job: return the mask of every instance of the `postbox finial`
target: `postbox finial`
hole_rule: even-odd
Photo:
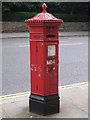
[[[42,6],[43,12],[44,14],[46,11],[47,6],[44,2]]]

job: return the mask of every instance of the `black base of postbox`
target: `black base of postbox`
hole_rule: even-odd
[[[29,111],[37,114],[44,115],[44,116],[56,113],[60,112],[59,111],[59,98],[58,94],[50,95],[46,96],[42,96],[33,94],[31,94],[29,98]]]

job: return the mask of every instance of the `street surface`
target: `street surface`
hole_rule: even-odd
[[[29,70],[30,72],[29,63],[29,53],[30,55],[29,48],[29,38],[6,38],[2,40],[2,93],[3,95],[7,94],[11,94],[21,92],[25,92],[30,90],[30,79]],[[59,85],[64,85],[88,81],[88,36],[84,36],[82,37],[61,37],[60,40],[60,64],[59,81]]]

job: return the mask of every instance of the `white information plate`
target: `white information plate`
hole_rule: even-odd
[[[48,56],[55,56],[56,54],[56,46],[54,45],[49,45],[48,48]]]

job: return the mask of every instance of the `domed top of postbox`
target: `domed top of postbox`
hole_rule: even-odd
[[[29,25],[33,23],[51,23],[49,22],[54,23],[59,23],[60,24],[64,21],[61,19],[57,18],[51,14],[46,12],[46,10],[47,6],[44,2],[42,6],[43,11],[40,13],[36,15],[30,19],[26,19],[25,22],[28,26]]]

